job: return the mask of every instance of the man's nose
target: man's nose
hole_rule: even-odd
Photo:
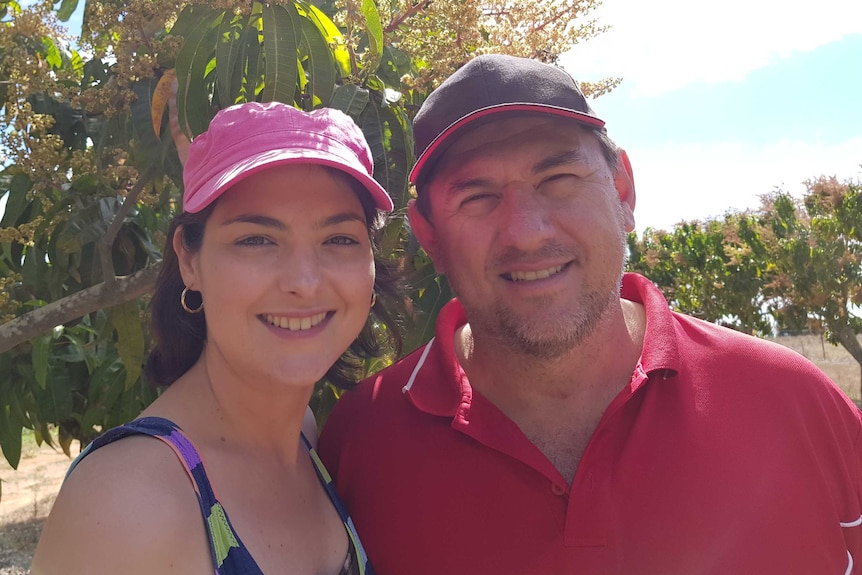
[[[553,215],[537,193],[532,187],[524,185],[507,191],[501,206],[503,215],[500,232],[501,238],[512,246],[524,251],[528,251],[542,245],[553,235],[554,231],[552,220]]]

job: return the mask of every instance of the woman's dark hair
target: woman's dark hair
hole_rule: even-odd
[[[167,236],[162,265],[150,304],[151,330],[155,343],[145,366],[145,375],[150,383],[157,386],[169,386],[193,366],[203,350],[207,334],[205,318],[206,310],[193,314],[184,310],[179,300],[185,286],[180,273],[178,256],[173,246],[174,234],[181,233],[183,247],[193,253],[201,249],[205,226],[218,200],[198,213],[181,213],[172,220]],[[374,205],[366,189],[353,178],[336,169],[326,168],[336,178],[349,184],[359,198],[363,208],[372,245],[376,270],[374,288],[378,298],[360,334],[325,375],[325,379],[343,390],[354,386],[358,378],[364,375],[363,365],[366,360],[381,356],[384,351],[379,337],[385,337],[394,352],[400,355],[402,340],[399,324],[388,309],[400,310],[406,300],[399,266],[394,261],[382,258],[379,252],[379,232],[384,219]],[[192,309],[200,303],[199,293],[189,292],[186,302]]]

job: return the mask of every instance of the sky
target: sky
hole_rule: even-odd
[[[610,76],[624,78],[617,89],[590,102],[598,116],[605,120],[610,137],[630,154],[637,189],[636,228],[640,233],[648,227],[670,229],[680,221],[720,216],[728,211],[759,207],[761,195],[780,188],[800,198],[805,190],[803,182],[823,174],[844,179],[862,179],[862,4],[857,0],[819,0],[816,4],[778,0],[726,0],[710,3],[690,0],[608,0],[592,14],[611,30],[577,46],[561,57],[560,64],[578,80],[588,81]]]

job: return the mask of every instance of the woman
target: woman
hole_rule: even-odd
[[[149,380],[170,387],[131,424],[107,432],[74,462],[44,529],[31,569],[32,574],[243,573],[339,574],[370,573],[361,545],[309,441],[316,440],[316,430],[306,408],[315,383],[326,375],[331,382],[347,385],[358,363],[378,351],[368,320],[370,307],[380,316],[375,289],[391,293],[391,281],[381,266],[376,271],[371,238],[382,212],[393,208],[389,196],[372,177],[372,157],[361,132],[348,116],[332,109],[306,113],[279,103],[246,103],[219,111],[207,132],[193,141],[184,173],[184,211],[171,225],[162,269],[151,305],[153,331],[157,345],[146,366]]]

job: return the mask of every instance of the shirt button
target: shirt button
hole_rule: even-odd
[[[560,485],[556,483],[551,483],[551,491],[554,495],[561,496],[566,494],[568,490],[565,486]]]

